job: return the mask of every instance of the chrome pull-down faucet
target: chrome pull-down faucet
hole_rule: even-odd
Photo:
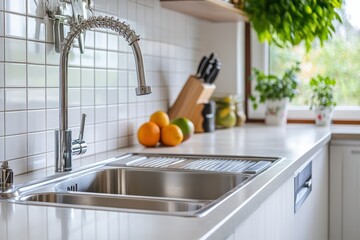
[[[83,115],[79,139],[73,141],[71,130],[68,129],[68,57],[74,39],[78,37],[87,30],[95,28],[99,28],[110,29],[123,36],[132,48],[136,64],[138,86],[135,90],[137,95],[151,94],[151,87],[146,85],[142,54],[138,43],[139,37],[129,26],[122,22],[111,17],[105,17],[100,16],[96,17],[91,17],[87,20],[83,20],[76,24],[72,25],[71,29],[67,36],[63,41],[60,57],[59,82],[59,99],[60,103],[59,116],[59,129],[55,131],[55,171],[58,172],[72,171],[72,155],[77,155],[82,154],[87,150],[86,142],[82,139],[85,122],[85,116]]]

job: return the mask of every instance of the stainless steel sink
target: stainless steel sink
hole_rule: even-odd
[[[18,188],[19,196],[15,199],[18,203],[96,209],[177,215],[186,216],[200,216],[204,215],[238,190],[252,179],[270,167],[282,158],[247,157],[229,156],[172,155],[144,154],[128,154],[115,159],[109,160],[90,168],[48,179],[37,183]]]
[[[123,197],[98,195],[54,192],[47,192],[45,193],[37,193],[26,196],[22,198],[22,201],[29,201],[47,203],[57,205],[61,204],[70,205],[74,207],[83,206],[87,208],[102,208],[129,209],[147,211],[156,211],[169,213],[174,212],[182,213],[183,212],[194,212],[204,207],[209,202],[191,201],[190,200],[184,201],[173,199],[157,199],[145,198]]]
[[[56,188],[61,191],[67,191],[88,192],[106,194],[127,195],[146,196],[168,198],[194,199],[197,200],[214,200],[220,197],[224,194],[248,179],[249,175],[235,174],[229,174],[208,172],[173,170],[169,170],[125,168],[110,168],[97,171],[65,181],[57,185]]]

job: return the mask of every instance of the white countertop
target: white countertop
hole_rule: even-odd
[[[270,127],[262,125],[248,124],[244,127],[221,130],[210,133],[196,134],[191,139],[177,147],[144,148],[137,146],[95,156],[75,161],[75,166],[83,165],[129,152],[174,153],[185,154],[212,154],[270,156],[275,157],[282,156],[287,158],[253,180],[242,189],[238,195],[203,217],[182,217],[121,212],[115,212],[55,207],[50,207],[11,203],[4,201],[0,201],[0,235],[2,240],[25,239],[190,239],[226,237],[231,226],[236,226],[245,218],[276,188],[286,179],[312,155],[330,141],[331,129],[312,125],[299,125],[289,124],[285,127]],[[47,169],[15,177],[15,182],[19,183],[53,174],[53,169]],[[342,131],[354,135],[360,133],[360,127]],[[342,136],[341,126],[332,129],[338,136]]]

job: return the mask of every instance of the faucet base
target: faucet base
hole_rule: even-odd
[[[64,172],[71,171],[72,169],[72,134],[71,130],[55,130],[55,172]]]

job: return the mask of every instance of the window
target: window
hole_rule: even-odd
[[[292,65],[297,61],[300,61],[302,70],[298,77],[301,82],[299,90],[300,94],[293,100],[289,109],[289,119],[312,119],[313,115],[309,110],[309,90],[308,83],[310,79],[318,74],[327,75],[336,79],[337,83],[335,93],[337,105],[334,112],[334,120],[360,120],[360,16],[357,11],[360,9],[360,2],[357,0],[346,0],[343,8],[340,13],[342,15],[343,23],[336,26],[336,32],[332,38],[322,46],[315,42],[310,52],[306,54],[305,46],[300,46],[282,49],[272,45],[268,48],[268,62],[269,72],[276,74],[282,74],[285,69]],[[267,55],[263,52],[263,58]]]

